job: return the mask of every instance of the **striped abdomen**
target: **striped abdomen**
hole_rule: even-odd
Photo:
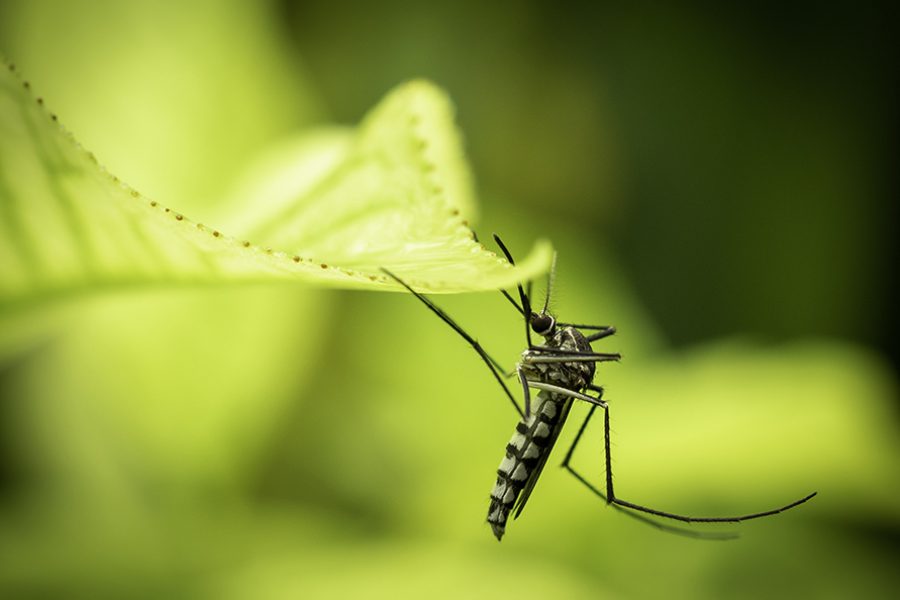
[[[518,510],[523,506],[557,438],[570,402],[567,398],[542,391],[538,396],[532,414],[518,423],[515,432],[506,448],[505,456],[497,471],[498,477],[491,494],[491,500],[487,520],[498,540],[503,537],[508,516],[519,500]],[[526,494],[519,501],[520,494],[527,486]]]

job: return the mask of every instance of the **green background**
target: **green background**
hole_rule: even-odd
[[[875,6],[757,5],[752,9],[638,4],[623,8],[524,2],[232,2],[4,2],[0,7],[0,46],[65,125],[108,169],[145,194],[212,226],[242,167],[272,144],[318,122],[355,123],[389,88],[411,77],[430,77],[454,97],[482,199],[481,238],[496,230],[521,255],[538,236],[554,240],[560,261],[553,309],[564,319],[617,325],[621,334],[596,346],[624,353],[623,363],[599,369],[613,412],[613,447],[619,494],[625,499],[683,513],[730,514],[766,509],[818,489],[821,495],[795,512],[740,526],[737,542],[701,542],[660,533],[610,510],[551,462],[522,517],[498,545],[483,522],[494,471],[515,423],[514,414],[471,349],[413,299],[402,295],[261,287],[91,295],[45,311],[49,334],[4,351],[0,381],[0,595],[12,597],[547,597],[890,597],[895,586],[900,514],[895,315],[891,317],[894,231],[891,166],[887,158],[894,97],[887,13]],[[437,299],[508,366],[523,346],[520,321],[498,293]],[[578,455],[577,465],[597,481],[603,476],[597,427]],[[581,407],[560,444],[569,444]]]

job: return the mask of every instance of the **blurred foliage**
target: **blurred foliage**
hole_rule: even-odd
[[[499,546],[483,523],[493,474],[516,419],[479,360],[450,330],[409,296],[264,287],[120,293],[59,308],[40,336],[4,352],[0,382],[0,595],[12,597],[497,597],[891,597],[897,585],[900,466],[895,372],[866,341],[881,324],[888,223],[884,219],[881,122],[890,103],[882,80],[883,20],[876,9],[830,14],[827,9],[765,9],[547,7],[527,2],[421,4],[352,2],[256,3],[235,1],[202,3],[4,2],[0,7],[0,47],[53,104],[65,123],[112,171],[151,197],[164,198],[213,226],[243,167],[298,128],[331,119],[353,123],[396,82],[425,75],[449,90],[457,105],[483,199],[479,232],[500,231],[517,255],[537,236],[552,238],[560,254],[554,310],[568,320],[615,323],[621,334],[597,346],[623,352],[623,362],[599,369],[611,406],[617,489],[623,498],[679,512],[726,514],[768,508],[818,488],[820,497],[788,514],[742,525],[737,542],[701,542],[660,533],[611,511],[561,470],[548,468],[523,515]],[[522,350],[521,322],[498,293],[438,299],[507,366]],[[581,470],[599,481],[603,474],[597,423],[575,458]],[[585,409],[578,407],[559,445],[566,447]]]

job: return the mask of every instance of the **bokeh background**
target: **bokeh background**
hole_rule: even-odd
[[[0,47],[70,130],[106,167],[145,194],[212,226],[240,171],[272,145],[318,123],[354,123],[391,87],[414,76],[432,78],[453,96],[482,199],[481,236],[497,230],[520,255],[542,235],[554,240],[560,259],[554,308],[567,320],[616,324],[621,333],[601,346],[624,353],[623,363],[599,370],[613,408],[613,452],[620,496],[680,513],[731,514],[766,509],[818,489],[821,495],[795,512],[740,526],[737,542],[698,541],[661,533],[606,508],[575,480],[550,465],[523,515],[498,545],[484,523],[488,494],[515,417],[475,354],[412,298],[397,294],[249,287],[107,293],[44,309],[48,331],[4,348],[0,373],[0,594],[4,597],[182,597],[213,598],[402,597],[894,597],[900,544],[900,445],[898,436],[896,270],[895,82],[896,33],[887,4],[755,3],[751,6],[501,2],[306,1],[66,2],[4,0],[0,5]],[[437,299],[507,365],[522,351],[521,322],[498,293]],[[600,428],[594,427],[577,458],[579,469],[601,480]],[[567,446],[584,409],[578,408],[560,445]]]

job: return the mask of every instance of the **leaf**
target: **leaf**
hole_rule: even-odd
[[[376,107],[357,130],[310,138],[300,164],[289,162],[270,174],[271,182],[291,180],[293,173],[308,175],[308,180],[293,180],[296,194],[255,198],[254,204],[234,208],[221,217],[233,230],[196,223],[175,210],[147,198],[102,168],[93,154],[82,148],[9,67],[0,74],[0,311],[25,306],[40,301],[107,289],[156,285],[300,281],[335,287],[401,290],[379,270],[385,266],[424,291],[444,293],[495,289],[538,275],[548,267],[552,250],[544,241],[515,269],[475,241],[465,219],[475,213],[470,178],[453,123],[450,104],[439,90],[424,81],[402,85]]]

